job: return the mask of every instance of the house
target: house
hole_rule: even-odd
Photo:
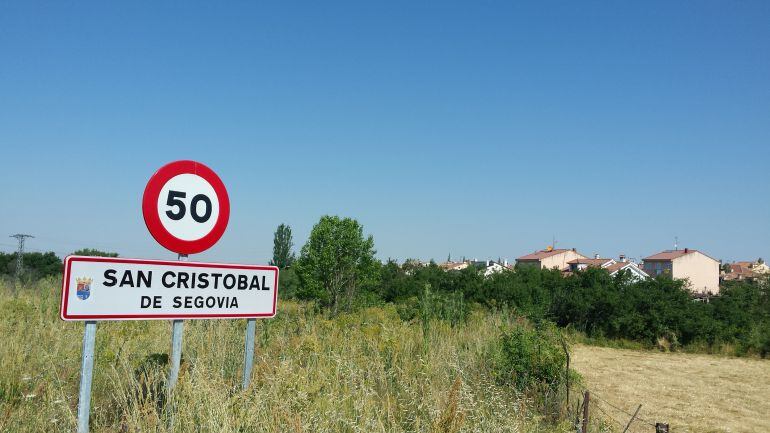
[[[539,251],[517,258],[516,261],[517,266],[537,266],[543,269],[547,269],[570,270],[569,262],[576,259],[586,259],[586,257],[576,251],[576,249],[555,249],[548,247],[547,249]]]
[[[628,273],[632,281],[641,281],[650,278],[648,274],[643,270],[634,262],[627,260],[622,255],[620,260],[604,268],[610,273],[610,276],[614,276],[623,271]]]
[[[736,262],[728,265],[729,267],[729,272],[723,272],[721,275],[721,281],[742,281],[746,280],[751,281],[757,278],[758,274],[752,271],[747,262]]]
[[[569,271],[574,272],[586,269],[590,267],[600,268],[604,268],[611,265],[615,263],[614,259],[602,258],[598,257],[598,255],[595,255],[594,258],[580,258],[574,259],[568,262],[569,267]]]
[[[752,262],[753,261],[742,261],[736,262],[733,264],[746,268],[750,271],[756,274],[766,274],[770,273],[770,268],[761,258],[756,261]]]
[[[448,272],[451,271],[459,271],[470,267],[474,267],[486,277],[487,277],[493,274],[502,272],[503,270],[510,269],[507,260],[498,260],[497,262],[489,260],[477,261],[479,260],[466,260],[462,262],[456,262],[448,261],[438,265],[441,269]]]
[[[668,275],[675,279],[688,279],[690,290],[696,294],[719,294],[719,262],[705,254],[696,250],[686,248],[682,250],[666,250],[643,259],[643,269],[649,276]]]
[[[447,271],[457,271],[462,270],[468,267],[469,265],[468,261],[462,262],[456,262],[448,261],[438,265],[442,270]]]
[[[498,260],[497,262],[490,260],[472,260],[464,261],[465,267],[472,266],[478,271],[483,274],[484,277],[488,277],[495,273],[499,273],[505,270],[510,270],[507,260],[502,261]]]
[[[723,273],[721,276],[722,281],[741,281],[746,280],[751,281],[755,280],[761,276],[770,273],[770,269],[761,259],[755,262],[747,261],[740,261],[729,264],[729,272]]]
[[[614,276],[623,270],[628,272],[633,281],[641,281],[650,277],[635,263],[627,259],[625,255],[620,255],[619,260],[615,260],[610,258],[601,258],[596,255],[592,259],[586,258],[581,258],[572,260],[568,263],[570,267],[568,271],[574,272],[592,267],[601,268],[607,270],[610,276]]]
[[[484,277],[488,277],[494,274],[503,272],[505,270],[509,269],[506,259],[504,262],[497,262],[489,260],[485,261],[472,262],[472,265],[477,267]]]

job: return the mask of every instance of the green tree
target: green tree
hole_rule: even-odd
[[[291,251],[293,246],[292,232],[290,226],[284,224],[280,224],[274,234],[273,258],[270,262],[271,265],[276,266],[282,269],[288,268],[294,262],[295,258],[294,253]]]
[[[61,275],[62,269],[62,260],[53,252],[39,253],[41,252],[33,252],[31,253],[24,253],[22,274],[26,279],[33,280],[38,278],[57,275]],[[17,253],[8,254],[4,253],[0,253],[0,274],[14,275],[15,271]]]
[[[11,275],[14,273],[15,269],[16,253],[8,253],[0,252],[0,274],[7,274]]]
[[[336,315],[344,301],[348,308],[360,289],[376,279],[379,268],[375,259],[374,241],[372,236],[364,237],[363,228],[356,220],[349,218],[342,219],[337,216],[323,216],[313,228],[307,242],[301,250],[295,269],[300,280],[300,297],[321,299],[322,304],[330,308],[332,315]]]
[[[86,256],[110,257],[118,257],[118,253],[112,252],[106,252],[95,249],[88,248],[84,248],[76,251],[72,253],[73,255]]]

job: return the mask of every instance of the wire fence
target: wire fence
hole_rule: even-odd
[[[605,399],[598,396],[591,392],[591,397],[624,414],[630,417],[634,418],[634,422],[639,422],[655,428],[656,424],[650,421],[643,418],[637,414],[636,414],[635,418],[633,413],[626,410],[610,402]],[[604,412],[601,408],[601,406],[597,404],[597,409],[598,407],[600,411]]]
[[[583,411],[585,400],[585,392],[589,391],[589,418],[595,421],[591,423],[594,427],[589,431],[595,431],[597,417],[590,415],[599,412],[598,418],[600,422],[599,431],[603,431],[601,420],[613,431],[632,433],[642,433],[657,432],[660,421],[652,421],[646,415],[642,417],[642,404],[633,404],[631,408],[623,408],[624,405],[613,402],[591,390],[578,386],[574,391],[576,396],[580,395],[579,399],[572,396],[572,402],[576,401],[576,405],[567,409],[570,414],[568,419],[573,419],[576,433],[582,432]],[[669,432],[673,431],[666,425],[661,431]]]

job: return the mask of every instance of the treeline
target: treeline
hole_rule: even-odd
[[[374,238],[364,235],[362,226],[355,219],[323,216],[296,257],[292,251],[293,241],[290,227],[281,224],[275,234],[273,264],[282,267],[279,296],[313,301],[332,315],[359,307],[390,303],[395,304],[403,320],[438,318],[456,324],[462,322],[472,308],[507,310],[530,319],[534,323],[549,322],[598,340],[630,340],[647,346],[720,352],[738,355],[753,354],[768,358],[770,353],[770,276],[755,282],[728,282],[722,285],[720,296],[714,297],[707,302],[696,301],[684,286],[685,282],[664,277],[636,282],[624,273],[612,277],[603,269],[589,269],[565,277],[558,271],[526,267],[485,277],[473,265],[461,271],[445,272],[434,263],[424,266],[411,260],[401,265],[393,261],[382,263],[375,259]],[[61,275],[62,260],[52,252],[44,253],[24,253],[21,277],[30,279]],[[16,253],[0,253],[0,275],[13,276],[16,272]],[[118,256],[114,253],[90,249],[80,249],[73,255]]]
[[[40,252],[23,253],[23,260],[22,275],[26,278],[40,278],[57,275],[61,275],[62,269],[62,260],[53,252],[40,253]],[[0,275],[16,275],[16,270],[18,253],[6,253],[0,252]]]
[[[23,254],[20,277],[26,280],[33,280],[53,276],[60,276],[62,273],[62,259],[53,252],[29,252]],[[8,253],[0,252],[0,276],[15,276],[17,273],[17,253]],[[75,255],[92,256],[113,257],[117,257],[118,253],[106,252],[88,248],[75,251],[71,254]]]
[[[706,302],[694,300],[682,281],[664,277],[636,282],[627,274],[621,273],[612,277],[603,269],[590,269],[564,277],[560,271],[524,267],[486,277],[472,266],[460,271],[445,272],[434,263],[424,266],[408,261],[403,266],[391,260],[384,264],[374,260],[373,238],[363,236],[362,228],[355,220],[324,216],[315,227],[296,261],[281,273],[281,296],[313,300],[333,314],[339,310],[386,303],[395,303],[404,320],[410,320],[428,314],[455,322],[461,322],[471,308],[508,309],[535,322],[552,322],[561,327],[577,331],[592,339],[631,340],[647,346],[720,352],[738,355],[753,354],[765,357],[770,355],[770,277],[758,282],[730,282],[722,286],[721,295]]]
[[[612,277],[603,269],[590,269],[564,277],[559,271],[525,267],[485,277],[473,266],[460,271],[445,272],[435,264],[424,266],[401,266],[392,261],[378,267],[378,282],[365,285],[352,302],[352,306],[385,303],[396,303],[406,320],[415,317],[424,303],[427,289],[437,316],[457,322],[475,305],[493,309],[508,309],[535,322],[550,321],[563,328],[570,328],[595,339],[623,339],[636,341],[648,346],[660,346],[674,349],[685,348],[701,351],[725,351],[735,355],[754,354],[766,357],[770,354],[770,279],[757,282],[731,282],[723,285],[721,295],[706,302],[694,300],[682,281],[664,277],[637,282],[632,281],[629,275],[622,274]],[[299,287],[300,281],[291,276],[289,280],[288,295],[308,299],[317,299]]]

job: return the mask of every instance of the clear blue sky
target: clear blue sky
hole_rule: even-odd
[[[374,237],[379,257],[445,259],[448,254],[480,258],[515,257],[547,246],[555,234],[559,247],[575,247],[587,254],[644,256],[673,246],[673,240],[725,260],[770,257],[770,1],[639,2],[377,2],[123,2],[3,2],[0,6],[0,146],[2,150],[0,227],[3,233],[25,232],[36,235],[28,247],[63,254],[80,247],[106,248],[130,257],[172,258],[147,234],[139,205],[146,180],[159,166],[176,159],[198,159],[217,171],[229,189],[233,206],[229,228],[218,245],[193,259],[259,263],[271,257],[273,229],[282,222],[293,226],[297,250],[321,214],[356,217]],[[14,239],[0,240],[0,250],[12,251]]]

